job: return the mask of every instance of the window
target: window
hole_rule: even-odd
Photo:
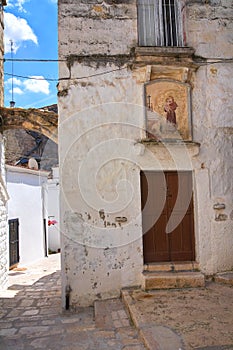
[[[180,47],[184,46],[183,39],[182,13],[181,9],[180,0],[138,0],[138,26],[139,42],[139,46],[167,46],[172,47],[176,46]]]

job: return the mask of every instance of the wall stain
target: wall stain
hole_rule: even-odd
[[[100,209],[99,211],[99,215],[102,220],[104,221],[105,219],[105,214],[103,209]]]

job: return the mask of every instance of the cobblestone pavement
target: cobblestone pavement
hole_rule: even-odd
[[[19,350],[40,349],[53,350],[57,349],[76,350],[144,350],[145,348],[140,340],[136,329],[132,325],[122,303],[119,299],[96,303],[96,310],[94,318],[94,307],[79,309],[76,313],[68,312],[62,312],[61,307],[59,254],[51,256],[36,264],[29,266],[26,270],[22,268],[17,269],[10,272],[10,285],[7,291],[0,292],[0,350]]]
[[[211,282],[207,282],[205,288],[199,288],[175,290],[161,290],[145,292],[138,290],[133,290],[123,291],[123,298],[128,306],[135,324],[140,331],[143,338],[149,349],[176,350],[180,349],[190,350],[194,349],[203,350],[233,350],[233,286]]]

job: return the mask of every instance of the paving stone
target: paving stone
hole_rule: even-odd
[[[131,325],[130,324],[129,318],[125,311],[124,306],[120,299],[110,299],[112,300],[102,301],[96,301],[95,304],[95,318],[96,326],[99,328],[103,328],[110,329],[123,327]]]
[[[43,320],[41,323],[41,324],[46,326],[47,325],[52,325],[56,324],[56,320]]]
[[[0,330],[6,328],[11,328],[12,326],[12,322],[1,322],[0,320]]]
[[[17,329],[15,328],[7,328],[3,329],[0,329],[0,336],[4,336],[13,335],[17,332]]]
[[[8,317],[16,317],[20,315],[21,311],[22,310],[16,309],[12,310],[12,311],[8,313]]]
[[[210,346],[202,348],[196,348],[196,350],[233,350],[233,343],[232,345],[220,346],[222,345],[218,346]]]
[[[182,339],[173,331],[166,327],[160,326],[151,326],[149,327],[141,328],[140,333],[148,349],[159,350],[161,349],[166,350],[179,350],[184,349]]]
[[[23,316],[33,316],[38,314],[39,312],[39,310],[35,309],[34,310],[30,309],[26,311],[23,313]]]
[[[36,326],[22,327],[18,330],[19,334],[25,334],[29,335],[30,333],[34,333],[38,335],[40,333],[41,333],[45,332],[49,330],[49,327],[47,326],[38,326],[40,325]]]
[[[124,350],[144,350],[144,346],[142,347],[141,345],[137,345],[134,344],[130,345],[126,345],[128,346],[124,347]]]
[[[21,299],[19,306],[18,304],[18,308],[24,308],[32,305],[34,301],[32,298],[32,300],[28,299],[23,299],[22,301]]]
[[[61,298],[60,275],[58,260],[58,256],[53,255],[42,262],[29,267],[23,274],[11,275],[11,286],[17,293],[12,296],[12,290],[5,291],[4,295],[0,295],[0,350],[35,350],[39,349],[54,350],[120,350],[128,348],[132,350],[145,350],[143,343],[139,338],[138,332],[130,324],[128,316],[120,299],[103,302],[101,305],[103,309],[108,315],[99,328],[94,319],[94,307],[78,308],[76,312],[68,311],[62,311],[61,306]],[[105,322],[111,323],[111,329],[107,328]],[[114,321],[118,322],[117,327],[114,327]]]

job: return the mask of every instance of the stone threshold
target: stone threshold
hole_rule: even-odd
[[[167,271],[165,272],[191,271],[196,272],[194,271],[199,271],[199,265],[197,262],[193,261],[187,261],[183,262],[166,262],[160,263],[162,262],[156,263],[152,263],[144,264],[144,272],[158,272]]]
[[[205,287],[205,280],[204,275],[200,272],[187,271],[177,272],[164,272],[158,271],[160,272],[143,272],[142,277],[142,289],[146,291],[150,290],[161,289],[175,289],[192,288]]]
[[[220,283],[231,285],[233,286],[233,271],[226,271],[228,272],[219,273],[214,276],[214,281]]]

